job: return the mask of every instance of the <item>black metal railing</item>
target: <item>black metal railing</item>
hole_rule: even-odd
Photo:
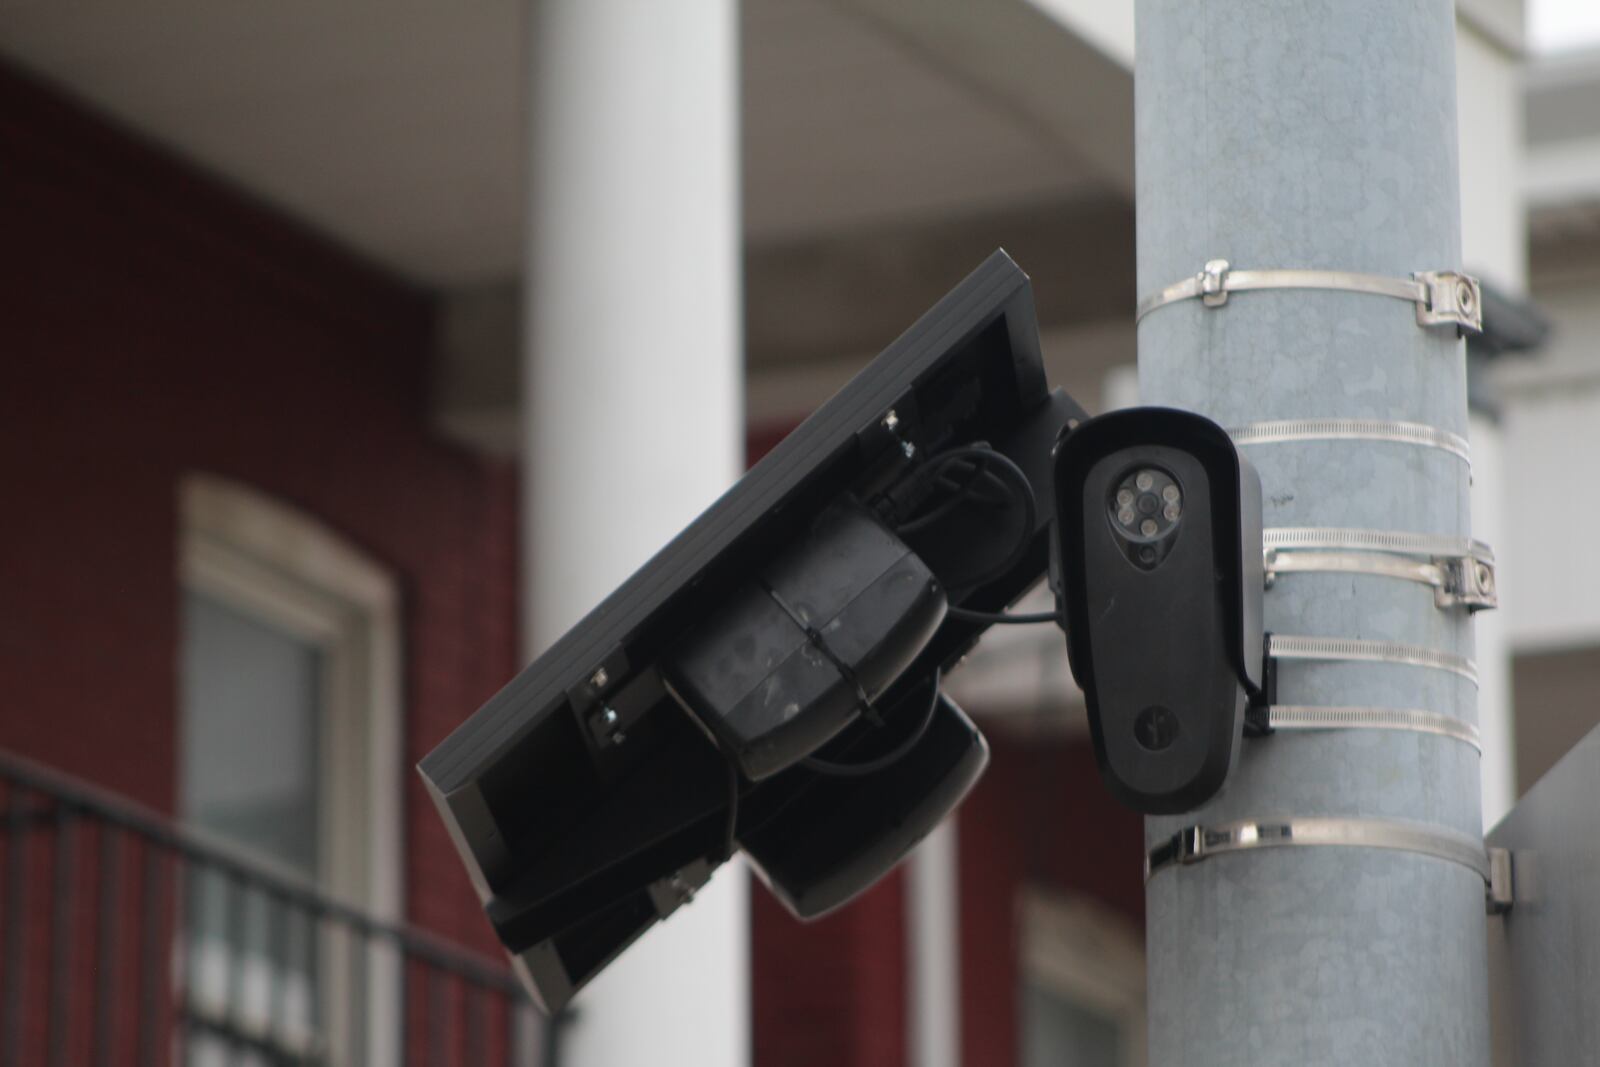
[[[42,1067],[180,1064],[196,1067],[299,1064],[326,1067],[529,1067],[550,1062],[550,1032],[504,965],[410,926],[377,919],[280,870],[93,786],[0,751],[0,1067]]]

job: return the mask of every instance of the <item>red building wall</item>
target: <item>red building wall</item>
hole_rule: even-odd
[[[1142,817],[1114,803],[1103,787],[1087,736],[1012,733],[979,719],[991,744],[992,760],[986,774],[958,812],[960,937],[962,972],[962,1063],[967,1067],[1017,1067],[1020,1053],[1020,895],[1026,888],[1089,896],[1143,926]]]
[[[755,1067],[892,1067],[906,1063],[906,945],[903,872],[897,871],[840,911],[811,923],[799,923],[759,883],[752,886],[752,1021]]]
[[[0,745],[169,812],[174,805],[178,643],[178,481],[186,472],[210,472],[249,484],[320,519],[394,571],[403,587],[407,759],[415,761],[515,671],[515,471],[440,442],[428,429],[424,407],[432,326],[426,298],[14,73],[0,70],[0,487]],[[407,907],[412,921],[486,950],[493,944],[460,865],[415,777],[406,787]]]

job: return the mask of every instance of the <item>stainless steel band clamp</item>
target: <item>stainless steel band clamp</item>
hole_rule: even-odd
[[[1447,714],[1419,709],[1364,706],[1283,705],[1272,704],[1266,707],[1262,724],[1266,733],[1281,731],[1327,731],[1361,729],[1410,732],[1445,737],[1465,743],[1481,753],[1482,748],[1479,732],[1476,726]]]
[[[1278,703],[1279,661],[1284,659],[1377,662],[1448,671],[1477,684],[1476,665],[1468,658],[1428,648],[1367,640],[1270,634],[1264,636],[1262,686],[1246,708],[1244,732],[1247,738],[1264,738],[1282,731],[1298,732],[1360,730],[1398,731],[1444,737],[1466,743],[1480,753],[1482,749],[1478,727],[1454,716],[1432,710],[1361,705],[1306,705]]]
[[[1147,881],[1165,869],[1193,865],[1217,855],[1268,848],[1333,846],[1374,848],[1412,853],[1461,864],[1480,876],[1484,883],[1487,909],[1494,914],[1509,909],[1514,899],[1511,856],[1507,850],[1486,848],[1482,841],[1453,830],[1405,821],[1370,818],[1316,817],[1288,817],[1185,827],[1147,852],[1144,873]]]
[[[1470,658],[1439,650],[1391,642],[1349,638],[1284,635],[1273,633],[1266,638],[1266,652],[1269,660],[1295,660],[1387,663],[1453,673],[1476,685],[1478,681],[1476,665]]]
[[[1440,450],[1456,456],[1471,466],[1469,442],[1460,435],[1423,424],[1391,420],[1328,417],[1263,421],[1232,428],[1227,431],[1239,446],[1250,446],[1309,441],[1358,440],[1403,444]]]
[[[1481,333],[1481,290],[1477,279],[1456,271],[1423,271],[1404,278],[1347,271],[1299,269],[1233,270],[1226,259],[1208,261],[1199,273],[1162,289],[1141,301],[1136,310],[1136,321],[1160,307],[1183,300],[1199,298],[1206,307],[1217,308],[1226,304],[1231,293],[1252,290],[1281,289],[1311,289],[1345,291],[1400,299],[1415,304],[1417,324],[1425,327],[1450,326],[1463,333]]]
[[[1482,542],[1395,531],[1334,528],[1269,528],[1263,532],[1264,560],[1267,588],[1271,588],[1280,574],[1322,572],[1357,573],[1408,580],[1432,586],[1438,608],[1464,608],[1470,612],[1498,607],[1493,551]]]

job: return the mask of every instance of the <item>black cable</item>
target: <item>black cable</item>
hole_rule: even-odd
[[[993,506],[1002,506],[1011,502],[1015,492],[1006,481],[987,469],[980,467],[980,483],[984,488],[980,489],[979,484],[966,487],[966,500]],[[952,491],[961,487],[950,476],[940,476],[935,483],[937,487],[946,491]],[[986,491],[989,486],[998,487],[998,493]]]
[[[1017,625],[1059,622],[1062,616],[1057,611],[1030,613],[1004,613],[980,611],[951,605],[946,610],[947,617],[958,621],[989,624],[1012,624]]]
[[[737,762],[730,754],[725,753],[729,797],[725,831],[724,847],[721,859],[726,862],[732,858],[737,848],[736,834],[740,802],[740,773]]]
[[[931,693],[927,710],[910,735],[888,753],[860,763],[839,763],[812,756],[805,757],[800,761],[803,766],[818,774],[840,777],[861,777],[882,771],[901,759],[913,749],[926,733],[936,713],[940,697],[941,672],[935,667],[931,677]]]
[[[927,514],[910,519],[897,525],[897,532],[904,533],[921,529],[976,495],[974,491],[984,475],[995,478],[987,465],[996,464],[1002,473],[1011,476],[1012,499],[1033,501],[1032,487],[1026,475],[1018,465],[1008,457],[986,445],[974,444],[955,447],[933,456],[912,477],[919,481],[930,481],[937,477],[952,463],[964,460],[974,465],[966,480],[958,486],[952,499],[946,501]],[[1028,525],[1031,534],[1031,521]]]
[[[1017,542],[1003,560],[978,574],[964,577],[959,583],[951,582],[946,584],[962,588],[981,585],[1011,571],[1023,558],[1032,542],[1037,515],[1037,502],[1027,475],[1015,461],[994,449],[978,445],[966,445],[947,450],[931,458],[918,475],[931,478],[950,463],[960,459],[968,459],[980,465],[993,464],[998,473],[1004,474],[1015,490],[1014,498],[1022,508],[1023,520]],[[897,532],[905,532],[907,527],[902,524]],[[912,521],[921,524],[921,518]]]
[[[953,585],[964,588],[981,584],[1007,572],[1018,563],[1030,544],[1037,515],[1037,501],[1025,472],[1008,457],[984,445],[969,445],[955,448],[934,456],[916,475],[922,479],[938,478],[950,464],[965,460],[973,465],[964,480],[953,486],[952,496],[928,512],[897,526],[897,534],[912,533],[931,525],[976,496],[974,491],[985,476],[1009,489],[1009,499],[1020,504],[1024,515],[1023,533],[1003,562],[976,576],[970,576]],[[1058,622],[1060,617],[1057,612],[1012,614],[974,610],[951,605],[947,610],[947,617],[967,623],[1019,625]],[[1007,478],[997,478],[988,464],[994,464]]]
[[[1015,488],[997,478],[979,462],[974,462],[972,468],[967,472],[965,481],[947,485],[943,479],[938,480],[938,485],[951,491],[950,497],[926,513],[898,525],[895,532],[902,535],[915,532],[934,524],[968,501],[979,500],[991,504],[1003,504],[1016,499]],[[981,496],[977,491],[978,483],[986,477],[997,483],[1005,495],[999,498]]]

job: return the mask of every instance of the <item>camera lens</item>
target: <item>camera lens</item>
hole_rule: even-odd
[[[1160,508],[1160,502],[1154,493],[1145,492],[1140,495],[1138,501],[1138,509],[1142,515],[1153,516]]]

